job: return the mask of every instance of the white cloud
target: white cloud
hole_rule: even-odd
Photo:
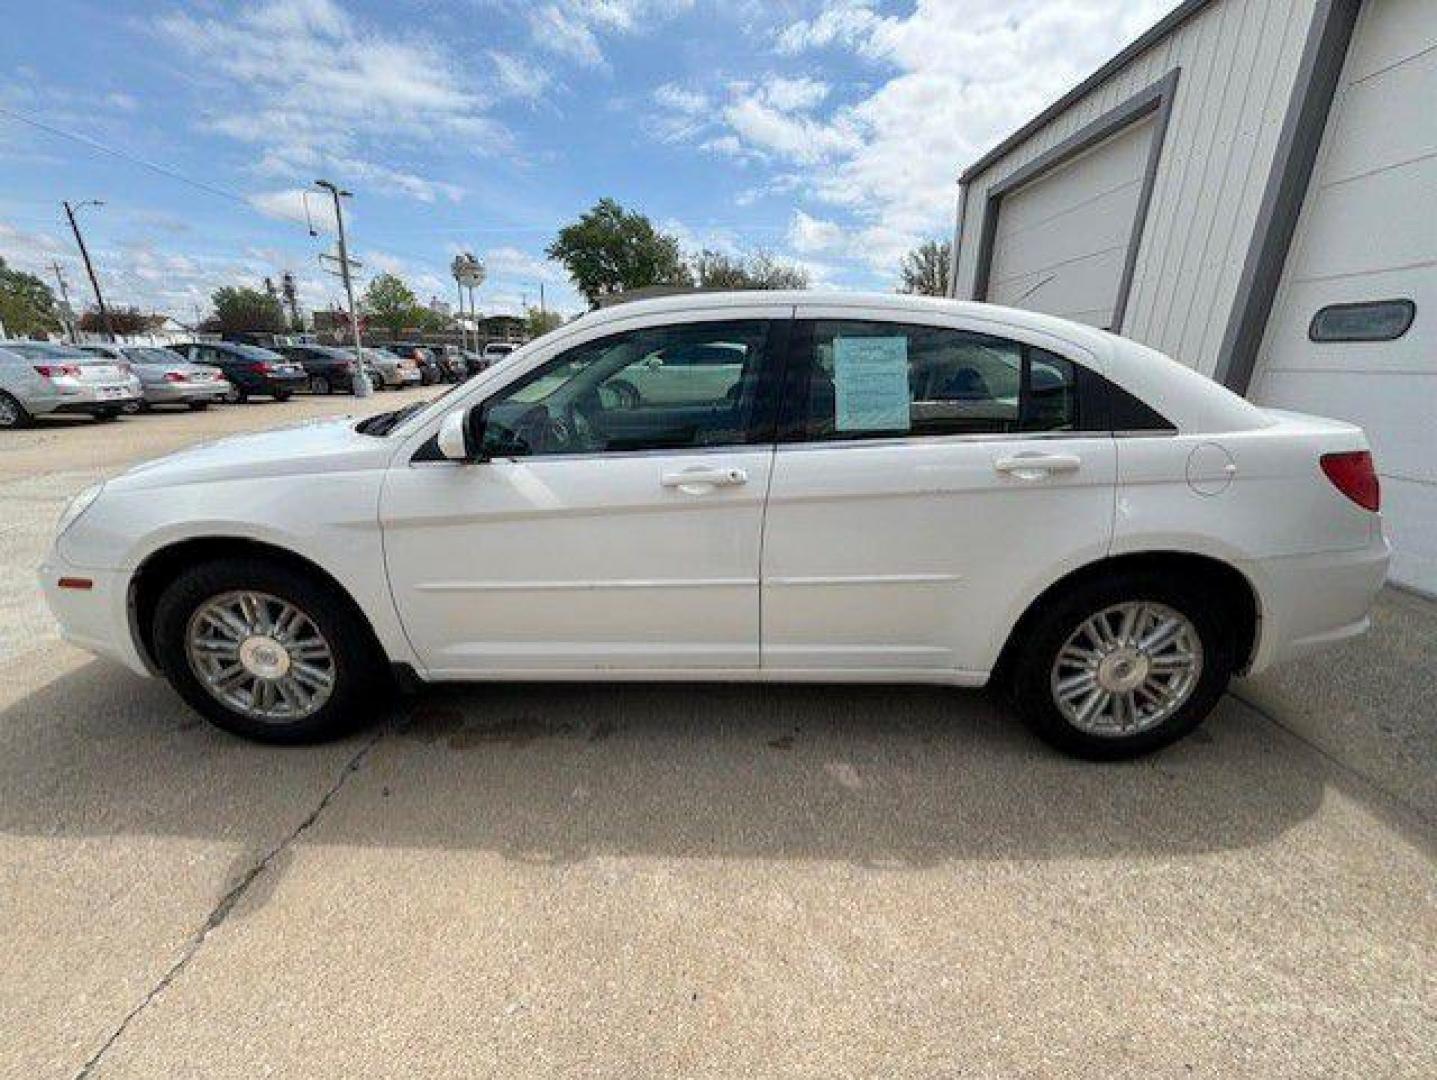
[[[899,256],[926,237],[951,232],[960,169],[1064,92],[1167,10],[1173,0],[980,0],[919,0],[907,14],[884,14],[866,0],[829,0],[814,17],[790,24],[777,35],[774,52],[786,58],[817,50],[843,50],[875,73],[871,90],[836,102],[824,82],[781,75],[732,85],[715,123],[692,139],[701,148],[782,170],[764,186],[768,194],[789,190],[830,209],[821,217],[798,211],[788,235],[794,250],[824,251],[892,275]]]
[[[261,175],[300,178],[322,163],[372,184],[375,190],[429,201],[460,198],[463,189],[445,181],[410,174],[373,162],[400,141],[422,146],[456,142],[502,150],[508,133],[485,113],[502,99],[533,98],[547,82],[515,58],[493,53],[488,64],[474,64],[427,37],[381,30],[341,8],[334,0],[269,0],[226,14],[171,13],[154,20],[155,31],[201,79],[212,82],[211,106],[202,126],[258,148],[256,171]]]
[[[628,35],[643,32],[661,20],[692,7],[692,0],[562,0],[531,9],[528,14],[528,26],[535,44],[544,49],[573,59],[586,66],[605,67],[606,63],[600,38],[604,34]]]
[[[255,209],[269,217],[296,223],[312,223],[315,229],[324,232],[334,232],[336,227],[332,198],[325,193],[303,188],[290,188],[250,194],[246,199]],[[346,210],[346,221],[351,217],[352,212]]]
[[[813,217],[801,210],[795,210],[787,235],[788,243],[799,253],[809,254],[833,250],[843,242],[844,232],[841,226],[834,222]]]

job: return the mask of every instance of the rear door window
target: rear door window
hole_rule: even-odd
[[[1005,338],[965,330],[900,323],[816,320],[800,323],[786,404],[786,437],[814,440],[939,436],[1080,430],[1078,370],[1074,363],[1045,350]]]

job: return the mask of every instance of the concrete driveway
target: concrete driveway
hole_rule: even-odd
[[[1033,741],[983,694],[894,688],[502,686],[438,690],[402,700],[359,736],[327,747],[283,750],[243,744],[198,722],[169,691],[60,644],[34,594],[32,572],[64,497],[100,473],[223,429],[263,426],[357,403],[296,400],[288,404],[6,434],[0,455],[0,1076],[863,1076],[1430,1076],[1437,1072],[1437,892],[1430,793],[1430,644],[1392,662],[1379,715],[1352,707],[1362,692],[1328,673],[1372,668],[1357,658],[1296,671],[1238,688],[1196,737],[1140,764],[1097,766],[1060,759]],[[397,393],[363,404],[393,408]]]

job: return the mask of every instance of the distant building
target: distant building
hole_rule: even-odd
[[[1437,3],[1432,0],[1187,0],[1129,47],[962,173],[953,295],[1055,313],[1110,329],[1153,346],[1260,403],[1344,418],[1362,424],[1372,442],[1383,487],[1384,518],[1394,544],[1393,581],[1437,595],[1437,158]]]

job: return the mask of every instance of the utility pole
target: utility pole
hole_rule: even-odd
[[[364,366],[358,313],[354,298],[342,211],[341,198],[352,197],[350,192],[341,189],[328,180],[320,179],[315,181],[316,185],[332,194],[336,219],[338,250],[341,275],[348,303],[355,351],[355,371],[352,383],[354,396],[362,398],[368,398],[373,392]]]
[[[69,300],[67,283],[64,277],[61,265],[55,260],[52,265],[61,294],[66,327],[72,343],[78,343],[78,327],[74,312]]]
[[[111,342],[116,340],[109,314],[104,302],[99,283],[76,219],[75,211],[88,206],[103,207],[103,202],[96,200],[87,200],[73,206],[67,201],[62,201],[96,297],[106,335]]]

